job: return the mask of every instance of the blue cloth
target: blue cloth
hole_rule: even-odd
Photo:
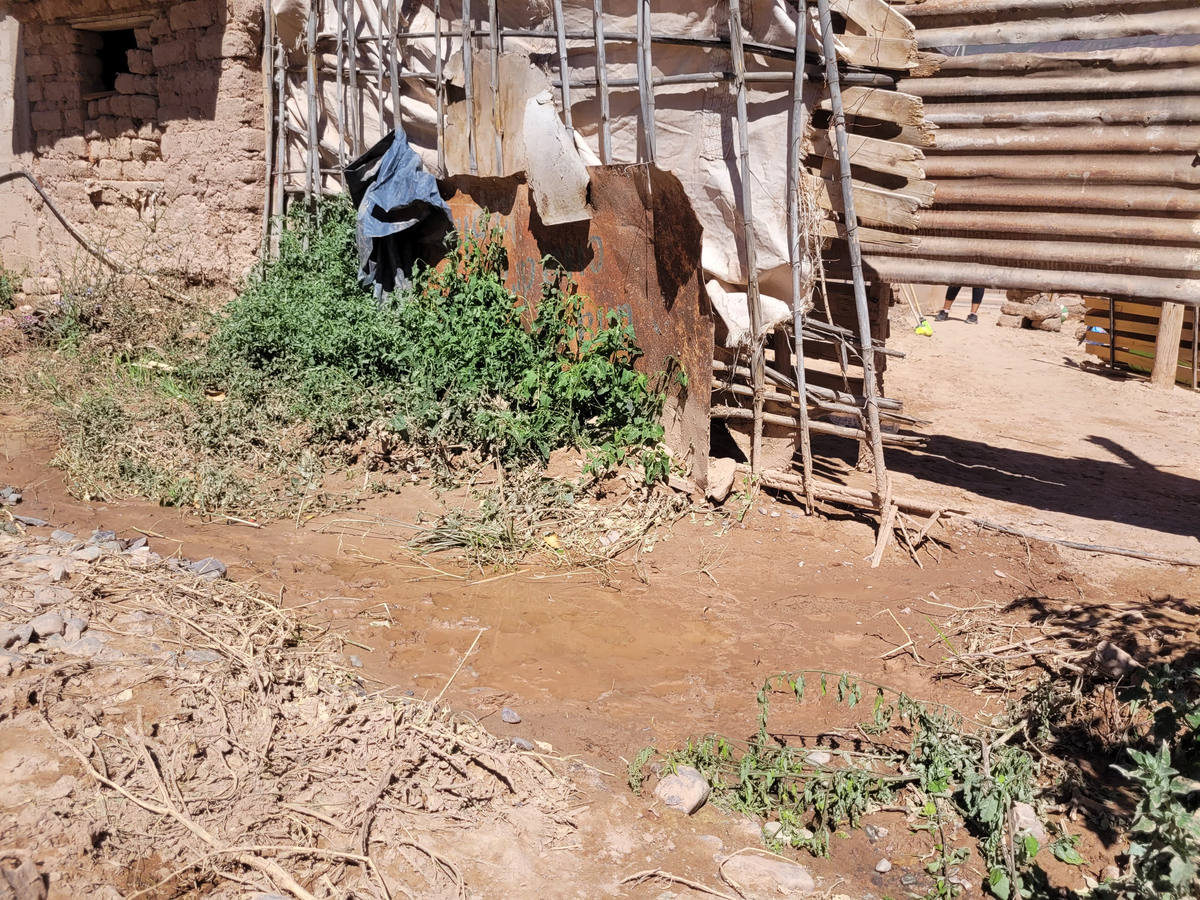
[[[420,156],[411,148],[402,129],[395,129],[345,168],[347,186],[357,210],[357,239],[360,261],[359,278],[364,287],[374,285],[376,296],[408,285],[414,262],[420,259],[440,258],[445,238],[453,229],[450,210],[440,194],[436,178],[424,170]]]

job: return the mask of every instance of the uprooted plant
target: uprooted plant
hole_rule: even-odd
[[[297,212],[282,235],[278,258],[252,274],[243,292],[212,319],[211,338],[196,351],[172,354],[147,346],[112,367],[109,379],[79,396],[43,384],[58,405],[65,449],[57,461],[69,471],[78,493],[98,497],[132,493],[207,510],[320,506],[325,469],[357,462],[377,471],[411,468],[416,459],[444,459],[466,452],[510,466],[544,459],[559,446],[585,447],[596,471],[639,460],[648,480],[665,477],[667,458],[660,446],[664,375],[657,384],[634,367],[641,355],[631,327],[612,311],[593,334],[581,327],[584,299],[562,271],[547,259],[540,298],[520,299],[504,286],[506,258],[500,229],[464,235],[440,266],[418,266],[411,289],[378,302],[358,284],[353,210],[346,200],[325,201],[312,217]]]

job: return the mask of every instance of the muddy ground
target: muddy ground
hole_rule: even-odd
[[[699,511],[647,540],[637,567],[616,564],[608,571],[539,567],[510,572],[468,571],[443,557],[420,558],[404,546],[419,515],[470,501],[461,491],[438,495],[425,483],[371,499],[350,512],[256,528],[131,501],[98,505],[71,498],[58,471],[46,467],[54,445],[30,418],[12,411],[0,417],[0,481],[25,488],[20,512],[81,535],[103,527],[126,537],[148,536],[156,553],[222,559],[232,579],[252,582],[346,637],[369,685],[431,698],[450,682],[446,700],[475,714],[491,733],[545,742],[566,758],[580,794],[579,832],[567,846],[493,832],[439,835],[440,849],[461,864],[474,897],[687,896],[681,885],[618,886],[627,874],[656,867],[721,888],[714,854],[761,844],[758,823],[707,806],[691,819],[663,809],[648,792],[636,797],[625,784],[626,763],[645,745],[673,748],[689,737],[713,731],[745,738],[756,729],[755,694],[767,675],[807,667],[849,672],[972,712],[999,710],[1003,701],[936,678],[941,639],[934,626],[963,609],[1015,626],[1056,620],[1088,638],[1117,637],[1145,661],[1195,645],[1197,620],[1186,600],[1198,597],[1196,571],[1061,550],[963,526],[938,530],[941,547],[921,552],[923,569],[893,544],[879,569],[868,568],[876,530],[869,520],[832,508],[807,518],[789,498],[760,495],[741,521]],[[932,343],[910,336],[896,342],[912,356],[892,367],[890,391],[932,422],[930,447],[895,465],[903,492],[942,492],[957,503],[987,504],[987,516],[1105,543],[1137,544],[1187,556],[1196,553],[1195,446],[1179,429],[1194,428],[1200,399],[1182,391],[1159,395],[1062,364],[1063,336],[1008,332],[987,323],[968,333],[961,322],[939,326]],[[867,819],[890,830],[873,844],[862,830],[834,838],[830,860],[798,856],[816,877],[818,891],[859,898],[922,895],[929,885],[922,860],[934,840],[905,828],[903,812],[880,812]],[[0,728],[0,839],[11,819],[50,814],[44,794],[63,774],[82,775],[40,735]],[[1046,864],[1057,884],[1073,891],[1112,862],[1122,845],[1099,825],[1095,804],[1122,812],[1098,781],[1099,794],[1070,827],[1085,832],[1083,869]],[[793,744],[835,746],[852,719],[828,704],[778,705],[772,729]],[[982,872],[976,855],[963,873],[978,897]],[[46,857],[52,898],[61,859]],[[520,712],[519,725],[500,721],[504,705]],[[918,654],[892,653],[911,635]],[[1134,609],[1146,613],[1140,625],[1123,618]],[[885,875],[874,870],[883,857],[894,864]]]

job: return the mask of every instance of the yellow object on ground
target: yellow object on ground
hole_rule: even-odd
[[[915,329],[915,333],[927,336],[933,336],[933,330],[931,325],[928,320],[923,318],[920,323]]]

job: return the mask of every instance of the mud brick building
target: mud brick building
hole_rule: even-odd
[[[155,270],[177,271],[203,283],[234,284],[253,262],[261,242],[265,173],[261,59],[263,8],[260,0],[195,0],[171,3],[158,0],[13,0],[0,6],[0,171],[24,167],[36,176],[65,215],[111,252]],[[40,291],[53,290],[57,272],[69,272],[82,251],[44,209],[27,182],[0,185],[0,257],[7,268],[40,274]]]

